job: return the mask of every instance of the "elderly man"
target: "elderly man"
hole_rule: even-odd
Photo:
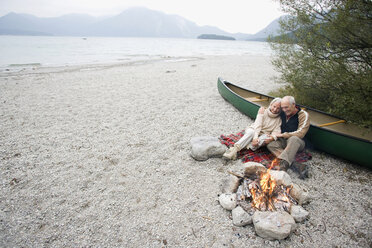
[[[307,132],[310,126],[309,116],[307,112],[297,107],[295,101],[294,97],[290,96],[286,96],[282,98],[281,105],[282,111],[280,117],[282,121],[281,126],[281,134],[275,135],[278,139],[274,141],[274,139],[269,140],[266,142],[270,142],[267,147],[276,157],[280,159],[279,166],[281,170],[286,170],[292,165],[293,169],[297,170],[302,178],[307,176],[307,171],[304,164],[293,163],[297,152],[302,151],[305,147],[305,143],[303,139]]]

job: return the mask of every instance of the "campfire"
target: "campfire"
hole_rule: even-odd
[[[274,170],[277,166],[275,159],[268,169],[263,165],[253,162],[249,162],[243,165],[236,172],[228,171],[231,174],[230,179],[224,181],[221,188],[223,193],[219,195],[219,203],[225,209],[231,211],[233,224],[241,227],[249,224],[253,224],[257,235],[267,239],[283,239],[290,235],[295,229],[295,222],[302,222],[308,218],[309,214],[301,205],[308,203],[310,199],[309,195],[306,189],[292,182],[290,175],[283,171]]]
[[[258,210],[261,211],[269,211],[284,210],[290,212],[291,205],[297,205],[297,201],[291,197],[290,192],[292,186],[278,185],[276,181],[270,173],[270,172],[276,165],[276,160],[274,160],[269,168],[265,171],[256,171],[256,173],[244,177],[240,176],[242,183],[238,188],[236,193],[237,195],[237,203],[246,211]]]

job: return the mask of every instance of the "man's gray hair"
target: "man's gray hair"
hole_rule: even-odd
[[[288,100],[290,104],[295,105],[296,104],[295,99],[293,96],[286,96],[282,98],[284,99],[282,100]]]
[[[275,103],[277,102],[281,102],[282,99],[278,97],[276,98],[274,98],[271,102],[269,106],[271,106]]]

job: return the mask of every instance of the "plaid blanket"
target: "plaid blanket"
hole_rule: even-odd
[[[245,163],[251,161],[258,162],[263,164],[267,166],[271,164],[271,163],[275,158],[275,157],[266,147],[262,147],[254,151],[249,150],[251,149],[245,149],[241,150],[238,154],[238,159],[242,159],[243,163]],[[221,143],[229,147],[233,146],[244,134],[244,130],[236,134],[232,134],[225,136],[226,135],[221,135],[219,139]],[[301,152],[296,154],[296,161],[302,163],[311,160],[312,156],[309,152],[303,151]]]

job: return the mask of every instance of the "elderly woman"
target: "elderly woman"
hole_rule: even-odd
[[[279,116],[281,109],[281,98],[274,98],[267,109],[261,107],[258,112],[255,122],[250,126],[246,128],[244,136],[224,153],[223,158],[235,160],[239,151],[245,148],[253,150],[253,151],[264,145],[265,145],[273,140],[277,140],[276,134],[277,135],[281,133],[281,119]]]

